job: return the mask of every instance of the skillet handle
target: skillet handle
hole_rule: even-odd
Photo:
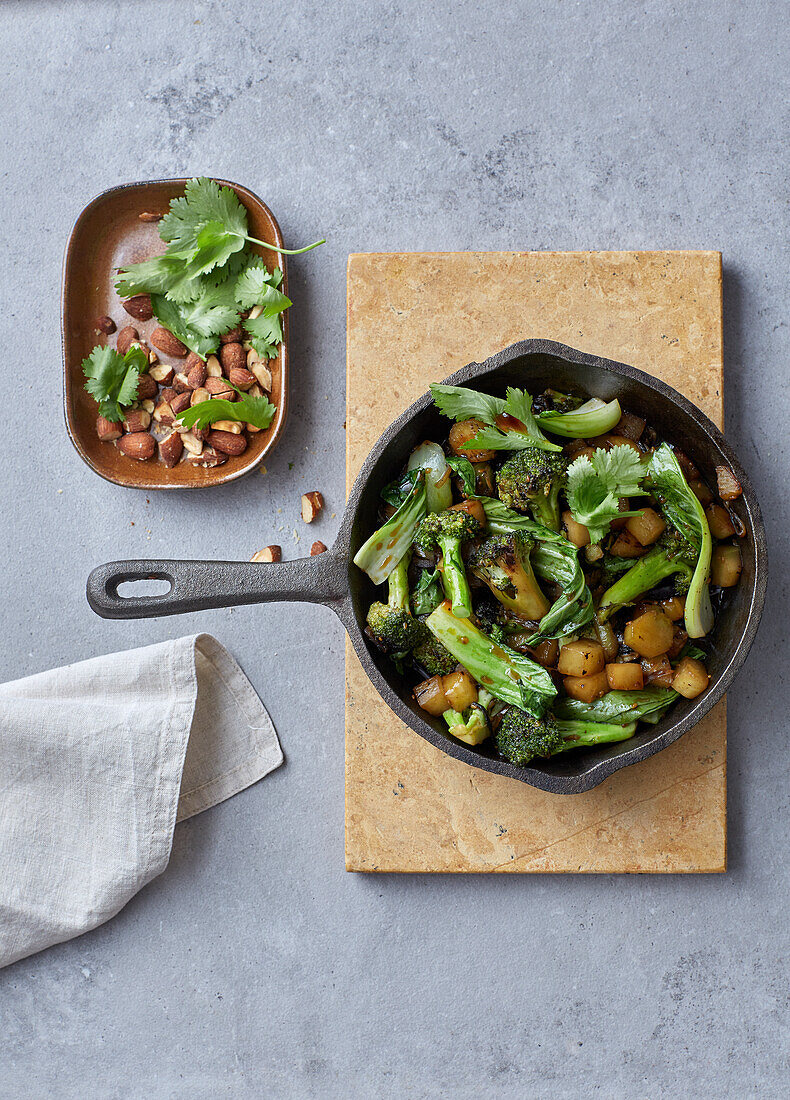
[[[101,617],[114,619],[132,619],[180,614],[214,608],[277,601],[309,602],[327,605],[336,611],[349,592],[347,558],[341,554],[329,551],[315,557],[276,563],[256,563],[235,561],[132,560],[107,563],[94,569],[87,580],[86,595],[91,608]],[[170,591],[159,595],[120,596],[118,588],[122,582],[159,579],[171,582]]]

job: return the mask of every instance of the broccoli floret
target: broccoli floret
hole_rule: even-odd
[[[497,600],[507,609],[526,620],[539,621],[549,609],[549,603],[540,588],[534,574],[529,555],[535,543],[524,531],[515,531],[508,534],[491,536],[473,548],[468,560],[469,567],[475,575],[485,582]]]
[[[399,653],[410,650],[422,637],[425,629],[419,621],[413,617],[409,609],[408,564],[410,556],[410,551],[400,561],[388,578],[388,603],[375,602],[370,606],[367,617],[367,625],[368,633],[379,647],[388,654]]]
[[[522,513],[530,512],[535,520],[556,531],[560,528],[559,494],[565,483],[568,461],[562,453],[530,448],[518,452],[503,464],[497,474],[497,487],[500,500],[508,507]]]
[[[557,720],[551,712],[539,719],[524,711],[511,707],[504,716],[496,736],[497,745],[501,754],[511,762],[520,766],[526,766],[536,757],[546,758],[574,748],[621,741],[631,738],[636,730],[636,721],[618,724],[590,721],[572,720]]]
[[[446,711],[443,716],[447,723],[450,733],[458,739],[472,746],[478,745],[490,736],[491,730],[487,712],[481,704],[477,703],[469,705],[463,713],[453,710]]]
[[[520,766],[526,766],[535,757],[548,757],[562,749],[562,738],[557,726],[556,719],[549,713],[541,719],[515,707],[510,707],[503,718],[496,735],[497,746],[501,754],[511,762]]]
[[[687,591],[697,559],[697,553],[691,545],[676,529],[668,527],[656,544],[605,591],[599,604],[598,615],[604,622],[621,607],[632,603],[667,577],[675,575],[675,590],[679,595]]]
[[[450,674],[458,664],[456,659],[439,641],[422,622],[418,620],[421,629],[418,642],[412,649],[412,659],[430,676]]]
[[[482,526],[476,518],[464,510],[450,510],[429,514],[420,524],[414,537],[414,544],[423,555],[438,551],[442,554],[439,566],[445,592],[452,605],[454,614],[462,618],[468,618],[472,611],[471,596],[461,553],[461,543],[478,536],[482,530]]]

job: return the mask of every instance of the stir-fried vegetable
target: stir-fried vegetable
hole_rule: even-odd
[[[408,495],[392,517],[367,540],[354,556],[354,563],[368,575],[374,584],[381,584],[397,565],[409,548],[416,528],[425,515],[426,507],[425,473],[420,471]]]
[[[714,623],[708,580],[724,589],[736,585],[743,565],[736,537],[742,529],[713,495],[691,462],[664,443],[654,449],[655,434],[638,414],[622,410],[618,401],[586,400],[549,389],[537,399],[512,386],[501,397],[458,386],[432,386],[437,406],[452,422],[445,444],[428,439],[414,449],[405,468],[380,494],[394,514],[362,547],[354,560],[377,585],[388,580],[388,599],[371,603],[366,634],[406,674],[411,666],[423,679],[414,688],[414,698],[427,715],[443,719],[451,736],[473,747],[487,741],[500,756],[520,766],[574,749],[627,740],[642,725],[655,724],[680,697],[695,698],[709,686],[705,652],[688,640],[706,635]],[[563,449],[543,432],[571,440]]]
[[[685,623],[689,638],[703,638],[713,628],[714,618],[708,587],[712,553],[712,539],[706,516],[700,501],[689,486],[676,457],[667,444],[662,444],[651,457],[648,474],[650,487],[659,500],[665,514],[673,525],[697,551],[698,557],[686,597]]]

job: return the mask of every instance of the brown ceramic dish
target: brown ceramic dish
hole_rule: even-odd
[[[166,213],[171,199],[184,194],[186,178],[121,185],[104,192],[88,204],[75,223],[65,253],[62,293],[62,320],[65,418],[69,436],[82,459],[101,477],[122,486],[147,490],[201,488],[231,482],[254,470],[275,446],[283,430],[288,410],[288,313],[282,314],[283,338],[277,358],[268,361],[274,383],[270,398],[278,409],[269,428],[251,436],[246,452],[211,470],[183,462],[169,470],[156,458],[143,463],[122,455],[112,444],[99,441],[95,428],[97,406],[85,389],[81,363],[97,343],[114,345],[115,336],[105,337],[95,329],[98,317],[110,315],[119,330],[132,323],[146,340],[158,321],[137,322],[126,313],[114,287],[118,269],[165,251],[158,234],[158,221],[140,220],[140,213]],[[278,224],[268,207],[250,190],[222,179],[216,182],[232,188],[248,212],[251,235],[279,247],[284,245]],[[267,263],[277,262],[283,271],[282,290],[287,293],[286,257],[267,251]],[[162,362],[183,363],[161,355]]]

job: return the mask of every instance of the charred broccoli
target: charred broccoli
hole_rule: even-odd
[[[530,512],[535,520],[555,531],[559,530],[560,520],[558,497],[564,485],[567,468],[567,459],[560,453],[530,448],[516,453],[502,465],[497,474],[497,484],[499,499],[508,507],[522,513]]]
[[[454,614],[461,618],[468,618],[472,611],[471,596],[461,553],[461,543],[478,536],[482,530],[482,526],[476,518],[464,510],[448,510],[443,512],[431,513],[421,522],[414,536],[414,544],[422,554],[441,553],[439,567],[446,595],[451,602]]]
[[[687,593],[697,559],[697,551],[676,529],[668,527],[654,547],[634,564],[607,589],[600,600],[598,615],[604,622],[621,607],[632,603],[667,577],[675,575],[675,589],[678,595]]]
[[[621,724],[574,720],[557,720],[551,712],[540,719],[515,707],[511,707],[504,716],[496,735],[497,746],[501,754],[509,761],[520,766],[526,766],[536,757],[546,758],[570,749],[629,739],[636,731],[636,722]]]
[[[456,738],[472,746],[478,745],[490,736],[491,730],[487,711],[481,704],[475,703],[466,708],[463,713],[453,710],[445,711],[443,716],[448,725],[449,731]]]
[[[530,553],[535,544],[533,539],[523,531],[515,531],[508,534],[491,536],[473,548],[468,560],[469,567],[474,574],[485,582],[497,600],[507,609],[526,620],[539,621],[549,609],[549,604],[536,580],[530,560]]]
[[[370,606],[367,617],[367,629],[369,634],[380,648],[389,654],[400,653],[410,650],[423,636],[425,629],[419,621],[413,617],[409,609],[408,563],[411,553],[407,553],[399,562],[388,577],[388,603],[375,602]]]
[[[412,649],[412,659],[430,676],[450,674],[458,664],[456,659],[429,630],[422,621],[418,620],[420,630],[417,642]]]

